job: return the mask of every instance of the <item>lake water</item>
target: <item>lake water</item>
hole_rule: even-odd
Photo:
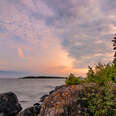
[[[56,87],[54,86],[58,86],[64,84],[64,79],[0,79],[0,93],[8,92],[10,91],[14,92],[17,96],[23,108],[25,108],[31,106],[35,103],[39,101],[41,96],[48,93]]]

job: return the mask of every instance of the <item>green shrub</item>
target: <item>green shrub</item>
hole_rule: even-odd
[[[75,76],[71,73],[67,79],[65,80],[65,84],[68,85],[74,85],[79,84],[83,81],[79,78],[81,77],[77,77]]]
[[[65,81],[66,85],[72,85],[79,84],[84,82],[85,83],[81,85],[86,85],[87,83],[87,86],[84,86],[84,90],[80,94],[80,98],[77,98],[77,103],[80,104],[81,108],[81,115],[84,116],[115,116],[116,114],[116,95],[115,97],[112,91],[112,85],[116,83],[116,62],[111,63],[105,64],[99,63],[94,67],[93,68],[89,66],[89,70],[87,74],[87,78],[83,80],[79,77],[76,77],[72,74],[70,74],[68,78]],[[89,87],[89,83],[94,83],[94,86]],[[84,110],[82,109],[86,109],[86,111]]]
[[[81,112],[82,111],[81,114],[83,116],[115,116],[116,112],[116,103],[112,101],[116,100],[115,99],[115,97],[112,93],[111,89],[109,87],[111,86],[107,87],[100,86],[97,84],[94,86],[90,86],[92,87],[87,86],[85,87],[83,92],[80,94],[80,98],[77,101],[77,103],[79,103],[82,109]],[[83,109],[87,109],[85,110],[83,110]]]
[[[87,78],[89,82],[93,82],[101,84],[108,84],[106,83],[111,82],[116,83],[116,65],[113,63],[103,64],[99,63],[93,68],[89,66],[89,70],[87,74]]]

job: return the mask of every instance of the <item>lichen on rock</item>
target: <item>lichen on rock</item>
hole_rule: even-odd
[[[79,96],[80,92],[82,89],[82,85],[72,85],[67,87],[65,86],[64,86],[61,88],[55,91],[46,98],[43,103],[41,109],[40,116],[79,116],[80,114],[80,105],[77,105],[77,99],[78,97],[76,96]]]

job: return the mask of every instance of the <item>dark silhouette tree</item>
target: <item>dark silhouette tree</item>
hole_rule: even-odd
[[[113,43],[113,47],[115,48],[113,48],[115,52],[114,53],[114,58],[113,63],[116,63],[116,33],[112,41]]]

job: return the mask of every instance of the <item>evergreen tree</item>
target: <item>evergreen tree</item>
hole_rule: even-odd
[[[115,52],[114,54],[114,58],[113,63],[116,63],[116,33],[112,41],[113,43],[114,48],[113,48]]]

